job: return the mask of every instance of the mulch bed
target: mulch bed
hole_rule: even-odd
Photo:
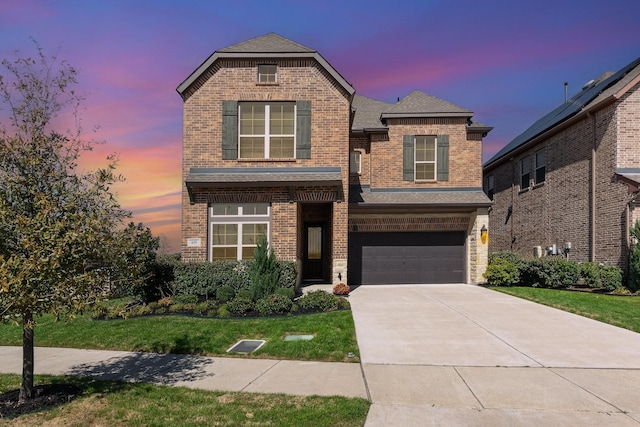
[[[19,401],[19,389],[9,391],[0,395],[0,419],[9,419],[17,417],[23,414],[29,413],[51,408],[68,402],[81,395],[82,389],[74,385],[66,384],[51,384],[47,385],[39,385],[34,387],[35,391],[35,398],[27,400],[21,403]]]

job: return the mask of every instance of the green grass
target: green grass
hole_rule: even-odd
[[[11,420],[0,419],[0,425],[23,426],[44,425],[85,426],[90,425],[121,426],[238,426],[243,425],[260,426],[363,426],[371,402],[361,398],[329,397],[311,396],[305,397],[270,394],[204,391],[177,387],[168,387],[137,383],[128,383],[67,377],[36,376],[36,384],[62,383],[76,385],[84,391],[81,396],[64,405],[39,412],[23,415]],[[19,388],[19,375],[4,375],[0,376],[0,393]]]
[[[540,288],[522,287],[492,287],[491,289],[511,295],[529,300],[603,322],[631,330],[640,333],[640,297],[607,295],[592,293]]]
[[[349,359],[345,356],[349,353],[359,354],[351,311],[335,311],[333,312],[283,317],[240,319],[221,319],[193,317],[176,315],[162,316],[151,316],[113,320],[93,320],[87,315],[81,316],[68,323],[55,321],[50,315],[39,318],[35,330],[35,346],[136,351],[206,355],[229,355],[225,351],[240,339],[266,339],[266,343],[262,348],[248,357],[300,360],[341,361],[359,361],[358,357]],[[21,346],[21,326],[0,324],[0,345]],[[311,341],[283,341],[287,334],[316,335]]]

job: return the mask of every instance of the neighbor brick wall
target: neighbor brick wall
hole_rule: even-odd
[[[495,190],[494,205],[490,212],[490,252],[512,250],[525,256],[532,256],[534,246],[546,247],[555,244],[562,250],[565,242],[572,242],[569,258],[580,262],[592,260],[625,268],[627,261],[627,204],[629,197],[627,186],[617,181],[614,172],[621,162],[628,167],[640,167],[640,148],[632,138],[619,136],[623,133],[629,134],[629,129],[637,128],[638,106],[637,93],[620,102],[614,103],[590,115],[584,115],[581,120],[524,151],[512,156],[511,160],[485,172],[485,188],[487,176],[493,173]],[[531,160],[533,181],[533,154],[543,147],[546,151],[546,178],[544,183],[527,189],[520,189],[519,160],[528,156]],[[591,254],[591,222],[595,220],[595,251]],[[595,211],[592,215],[592,181],[595,176]],[[595,148],[596,167],[593,172],[591,151]],[[509,205],[513,207],[511,218],[507,221]]]

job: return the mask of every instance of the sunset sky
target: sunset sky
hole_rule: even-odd
[[[215,50],[252,38],[273,32],[318,51],[362,95],[391,103],[417,89],[475,111],[474,119],[494,128],[484,142],[484,161],[542,116],[564,101],[566,81],[570,98],[587,82],[609,70],[616,71],[640,56],[640,0],[485,0],[421,0],[381,2],[370,0],[315,1],[289,0],[182,1],[156,0],[1,0],[0,5],[0,58],[12,58],[15,49],[29,56],[35,51],[30,36],[37,41],[48,55],[57,54],[79,70],[79,89],[87,94],[83,119],[86,128],[100,126],[94,138],[107,141],[92,156],[104,157],[111,152],[120,153],[120,171],[128,180],[116,188],[122,205],[133,212],[135,222],[143,222],[161,239],[164,252],[179,252],[180,222],[182,104],[175,88]]]

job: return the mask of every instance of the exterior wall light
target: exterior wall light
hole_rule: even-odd
[[[486,244],[488,240],[488,231],[486,227],[486,225],[483,225],[480,231],[480,236],[482,244]]]

